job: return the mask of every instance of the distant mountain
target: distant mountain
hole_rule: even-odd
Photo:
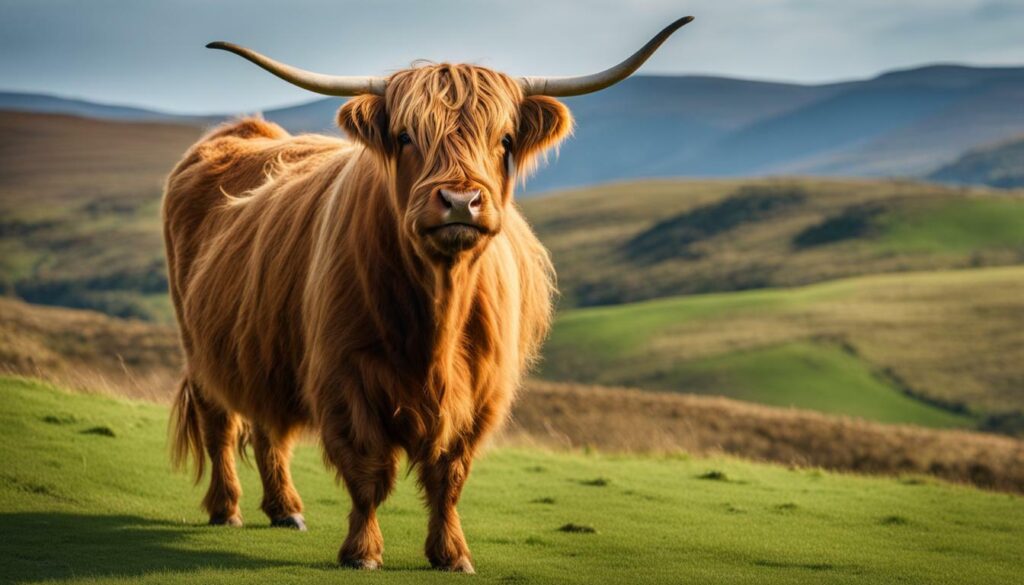
[[[822,175],[885,176],[921,176],[958,157],[966,151],[1024,133],[1024,68],[978,69],[955,67],[932,67],[882,76],[872,84],[874,90],[916,92],[921,93],[921,115],[876,134],[863,142],[850,144],[838,151],[775,168],[772,172],[790,173],[795,172]],[[876,115],[883,116],[892,108],[878,108]]]
[[[1024,187],[1024,134],[1016,139],[970,151],[953,162],[942,167],[929,175],[930,179],[942,182],[961,184],[983,184],[1003,188]]]
[[[601,93],[566,99],[577,120],[577,132],[562,148],[556,163],[543,168],[528,184],[529,193],[631,178],[686,176],[737,176],[795,174],[829,176],[925,176],[974,148],[1024,134],[1024,67],[983,68],[952,65],[935,65],[882,74],[872,79],[820,85],[802,85],[699,76],[637,76]],[[24,94],[0,94],[0,109],[17,109],[115,119],[178,121],[206,125],[231,116],[183,117],[145,110]],[[344,99],[326,98],[290,107],[265,111],[265,116],[294,132],[335,132],[334,115]]]
[[[201,123],[211,120],[211,117],[195,116],[184,116],[166,113],[148,109],[128,106],[100,104],[84,100],[41,94],[10,92],[0,92],[0,110],[53,114],[62,114],[101,119],[131,121],[166,121],[188,123]]]
[[[340,133],[335,121],[338,109],[347,101],[341,98],[326,98],[311,102],[289,107],[274,109],[263,112],[264,117],[281,125],[292,132]]]
[[[564,144],[556,160],[542,169],[527,185],[528,193],[632,178],[686,176],[738,176],[792,174],[827,176],[924,176],[968,151],[1024,132],[1024,68],[986,68],[949,65],[936,65],[886,73],[868,80],[819,85],[802,85],[699,76],[635,76],[604,92],[566,99],[577,120],[576,134]],[[344,100],[324,99],[306,104],[264,112],[266,117],[294,131],[334,131],[334,114]]]
[[[640,76],[628,80],[604,92],[566,99],[577,120],[576,133],[561,149],[556,163],[543,168],[528,186],[537,191],[562,187],[591,184],[620,179],[684,174],[678,161],[698,158],[727,137],[760,121],[799,110],[834,94],[835,89],[827,86],[806,86],[705,77],[649,77]]]

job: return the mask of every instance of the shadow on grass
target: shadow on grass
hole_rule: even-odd
[[[196,527],[130,516],[97,516],[61,513],[40,512],[0,514],[0,567],[4,578],[13,582],[78,577],[132,577],[158,572],[187,572],[205,568],[228,569],[253,569],[281,566],[287,563],[249,557],[231,552],[189,549],[183,544],[188,535],[206,527]]]

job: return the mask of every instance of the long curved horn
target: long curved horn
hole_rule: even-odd
[[[572,77],[524,77],[519,79],[525,95],[545,95],[555,97],[564,97],[581,95],[595,92],[611,86],[627,78],[639,68],[674,32],[694,19],[691,15],[677,20],[665,28],[629,58],[610,68],[594,74]]]
[[[218,41],[207,44],[207,48],[229,51],[248,60],[278,77],[286,81],[309,91],[332,96],[352,96],[362,94],[372,94],[383,95],[386,87],[385,77],[363,76],[331,76],[312,72],[281,63],[249,49],[231,43]]]

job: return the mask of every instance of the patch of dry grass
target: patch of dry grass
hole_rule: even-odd
[[[863,473],[912,476],[920,473],[1003,491],[1024,492],[1024,442],[1008,437],[963,431],[933,430],[910,426],[886,425],[851,418],[828,416],[801,410],[765,407],[728,399],[531,380],[518,399],[507,440],[531,442],[561,448],[608,451],[684,453],[700,456],[723,454],[805,467],[815,467]]]
[[[44,379],[74,390],[106,393],[167,403],[179,377],[181,360],[176,328],[141,321],[112,318],[97,312],[37,306],[10,299],[0,298],[0,371]]]

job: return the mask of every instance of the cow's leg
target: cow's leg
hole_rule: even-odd
[[[336,428],[329,423],[324,425],[323,434],[325,455],[343,478],[352,501],[348,534],[339,551],[338,560],[344,566],[363,569],[376,569],[383,566],[383,538],[376,515],[377,509],[394,487],[398,461],[398,450],[392,446],[387,445],[380,434],[375,435],[377,440],[370,441],[353,438],[347,429]]]
[[[241,425],[237,414],[228,412],[206,400],[197,400],[201,420],[204,443],[211,462],[211,475],[210,484],[203,501],[203,506],[209,514],[211,525],[242,526],[242,521],[238,504],[241,494],[241,487],[236,473],[234,454],[237,445],[238,433]]]
[[[434,568],[458,572],[474,573],[470,552],[464,537],[459,516],[456,507],[470,470],[472,457],[470,453],[456,449],[434,462],[425,462],[420,465],[419,474],[430,516],[425,551],[428,559]]]
[[[274,436],[258,425],[253,432],[253,445],[263,487],[263,496],[261,508],[271,520],[271,526],[294,528],[305,532],[306,527],[302,513],[303,507],[301,499],[292,482],[290,471],[290,463],[292,455],[292,449],[297,433],[296,429],[280,436]]]

